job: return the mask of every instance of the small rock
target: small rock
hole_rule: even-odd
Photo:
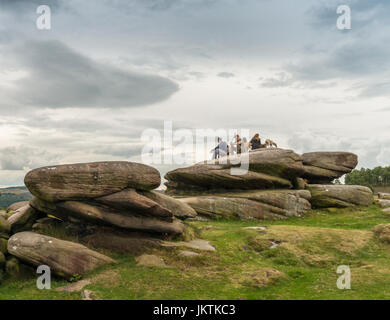
[[[167,242],[167,241],[162,243],[162,246],[169,247],[177,247],[182,246],[203,251],[216,251],[215,247],[212,246],[209,241],[198,239],[197,239],[187,242]]]
[[[156,267],[166,267],[166,265],[163,259],[155,255],[149,255],[145,254],[136,258],[137,264],[137,266]]]
[[[90,290],[83,290],[81,294],[82,301],[83,300],[95,300],[94,297],[94,293]]]
[[[390,213],[390,208],[386,208],[386,209],[381,210],[386,213]]]
[[[182,257],[190,257],[190,258],[194,257],[199,256],[199,253],[194,252],[190,251],[180,251],[179,256]]]
[[[92,283],[92,281],[88,279],[84,280],[81,280],[77,282],[62,287],[56,288],[56,291],[61,291],[66,292],[68,293],[81,291],[84,287]],[[85,291],[87,291],[86,289]]]
[[[247,228],[243,228],[249,230],[264,231],[266,230],[266,227],[245,227]]]
[[[271,249],[276,249],[280,244],[281,243],[275,242],[271,242],[270,250]]]

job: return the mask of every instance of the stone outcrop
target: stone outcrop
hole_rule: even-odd
[[[184,203],[153,190],[160,185],[161,180],[159,172],[153,168],[142,164],[127,162],[99,162],[91,163],[53,166],[32,170],[25,176],[25,184],[35,197],[28,203],[18,203],[7,208],[11,215],[0,215],[0,253],[16,257],[22,264],[38,265],[47,264],[58,274],[65,277],[70,277],[75,274],[84,274],[103,263],[113,260],[82,245],[84,244],[97,249],[101,248],[120,253],[142,253],[151,248],[161,247],[162,241],[169,240],[173,241],[187,230],[183,220],[197,216],[196,211]],[[77,239],[81,244],[48,237],[42,234],[52,234],[53,230],[62,236]],[[36,232],[24,232],[32,230]],[[4,272],[2,266],[0,272]]]
[[[37,211],[54,216],[64,221],[112,226],[121,229],[143,232],[177,235],[184,232],[185,226],[181,220],[196,216],[196,212],[190,207],[172,198],[150,190],[160,185],[160,175],[156,169],[142,164],[127,162],[100,162],[94,163],[67,165],[48,167],[33,170],[26,175],[25,181],[28,188],[35,197],[30,202],[31,207]]]
[[[379,199],[378,202],[379,205],[383,208],[389,208],[390,206],[390,200]]]
[[[214,190],[225,190],[227,189],[234,190],[273,189],[282,188],[292,188],[295,182],[296,177],[303,174],[303,169],[302,158],[291,150],[273,149],[260,149],[241,156],[241,173],[239,166],[237,157],[227,157],[216,160],[198,164],[187,168],[178,169],[167,173],[165,178],[168,182],[166,184],[168,193],[172,194],[189,193],[196,191],[205,191],[210,192]],[[232,169],[237,171],[232,175]],[[248,168],[247,172],[245,169],[246,165]]]
[[[201,215],[212,217],[249,219],[282,219],[295,216],[301,216],[306,212],[312,208],[309,201],[311,197],[310,192],[303,190],[271,190],[269,191],[258,191],[238,192],[221,194],[186,198],[180,200],[192,207]]]
[[[91,203],[75,201],[66,201],[55,203],[50,203],[35,197],[31,202],[31,206],[38,210],[55,216],[63,220],[83,221],[98,224],[109,225],[124,229],[147,232],[153,232],[173,234],[180,234],[184,232],[185,228],[184,224],[179,220],[174,218],[172,214],[168,217],[164,217],[164,219],[158,219],[158,217],[145,216],[127,213],[108,207],[100,205],[96,203]]]
[[[386,200],[390,200],[390,193],[378,193],[378,198],[381,199]]]
[[[68,278],[78,275],[82,275],[87,273],[99,266],[109,263],[113,263],[115,261],[104,255],[89,249],[83,245],[46,236],[30,232],[22,232],[13,235],[8,242],[8,252],[19,259],[35,266],[46,265],[50,267],[52,271],[61,276]]]
[[[343,185],[309,185],[308,188],[310,191],[312,196],[311,201],[312,205],[317,208],[340,207],[363,206],[367,206],[372,204],[374,200],[372,191],[368,188],[363,186]]]
[[[121,191],[127,188],[131,188],[143,190],[151,190],[157,188],[160,184],[160,175],[158,171],[152,167],[137,163],[127,162],[97,162],[95,163],[88,163],[64,165],[53,166],[36,169],[29,172],[25,178],[25,184],[33,195],[44,200],[54,202],[59,201],[92,199]]]
[[[302,155],[304,168],[304,174],[301,176],[306,179],[311,184],[326,184],[331,182],[335,179],[339,178],[345,174],[350,173],[356,166],[358,162],[358,158],[354,153],[340,152],[313,152],[311,153],[306,153]]]
[[[166,174],[167,193],[182,197],[180,200],[194,208],[198,214],[213,217],[217,217],[249,219],[281,219],[293,216],[301,216],[311,208],[311,204],[321,205],[321,201],[326,205],[334,206],[365,205],[372,202],[372,193],[360,191],[363,189],[346,187],[341,192],[342,186],[332,189],[335,194],[330,196],[331,200],[323,200],[323,194],[320,199],[317,191],[315,199],[311,199],[311,192],[313,188],[309,188],[308,183],[318,182],[329,183],[347,173],[351,172],[357,165],[357,155],[346,152],[316,152],[299,155],[290,150],[276,149],[262,149],[243,154],[239,158],[235,156],[221,158],[217,160],[201,163],[192,166],[171,171]],[[348,192],[342,197],[337,193]],[[241,158],[241,163],[236,160]]]

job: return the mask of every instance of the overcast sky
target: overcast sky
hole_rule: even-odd
[[[275,0],[0,0],[0,186],[21,185],[26,171],[40,166],[65,163],[106,160],[120,160],[139,161],[143,143],[140,138],[143,131],[149,128],[161,130],[164,120],[173,121],[174,128],[249,129],[275,141],[283,148],[290,148],[300,153],[310,151],[350,151],[359,154],[359,168],[390,164],[390,0],[297,1]],[[352,11],[352,29],[342,31],[336,28],[337,6],[348,4]],[[36,29],[37,6],[49,5],[52,11],[52,30]],[[174,166],[157,166],[163,173]]]

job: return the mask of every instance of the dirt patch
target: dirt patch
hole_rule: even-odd
[[[372,232],[363,230],[348,230],[310,227],[290,226],[272,226],[267,229],[267,232],[253,235],[247,239],[247,246],[253,250],[262,254],[269,258],[276,259],[276,263],[296,265],[303,263],[312,266],[322,266],[330,264],[337,258],[336,255],[355,255],[357,251],[365,247],[372,237]],[[278,243],[278,246],[273,246],[274,243]]]
[[[241,285],[258,288],[264,287],[270,285],[274,283],[285,276],[282,272],[272,268],[262,268],[250,271],[246,271],[241,274],[239,278],[233,279]]]
[[[383,242],[388,243],[390,244],[390,224],[382,224],[375,226],[373,229],[373,231],[376,237]]]

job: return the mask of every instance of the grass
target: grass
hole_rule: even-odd
[[[119,263],[96,270],[85,278],[92,278],[93,282],[85,288],[93,291],[97,299],[241,299],[390,299],[390,245],[379,241],[372,231],[373,226],[390,223],[390,217],[375,205],[368,208],[357,208],[313,211],[304,218],[294,218],[282,221],[228,221],[224,220],[189,223],[203,239],[209,240],[216,248],[217,252],[199,252],[200,256],[193,258],[184,258],[178,257],[179,248],[154,249],[152,253],[161,256],[169,267],[165,268],[138,267],[134,257],[129,255],[112,255]],[[53,279],[52,290],[38,290],[35,285],[36,278],[18,279],[7,278],[0,287],[0,299],[80,299],[80,292],[72,293],[57,292],[53,289],[67,284],[65,280]],[[339,276],[335,270],[341,265],[348,265],[351,269],[351,290],[339,290],[335,284]],[[253,226],[267,226],[265,231],[248,230],[244,228]],[[269,249],[274,242],[280,244],[276,249]]]

